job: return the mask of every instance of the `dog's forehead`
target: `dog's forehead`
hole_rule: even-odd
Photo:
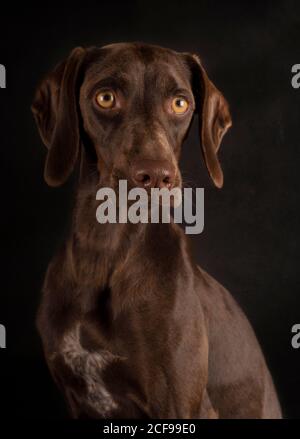
[[[142,43],[115,43],[100,48],[104,50],[113,55],[127,55],[131,58],[139,59],[144,62],[149,63],[156,61],[171,61],[176,59],[180,57],[180,54],[168,48]]]
[[[90,59],[87,65],[86,72],[87,77],[91,77],[95,75],[108,76],[113,76],[121,73],[136,76],[142,73],[146,70],[149,72],[153,71],[157,74],[163,75],[167,72],[180,78],[187,78],[189,73],[188,69],[184,61],[184,57],[179,53],[169,49],[157,46],[140,43],[115,43],[96,49]]]

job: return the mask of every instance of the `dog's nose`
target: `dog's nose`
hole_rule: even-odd
[[[139,160],[132,165],[132,172],[131,174],[133,182],[137,187],[146,188],[144,189],[153,188],[166,188],[170,189],[174,186],[175,178],[175,170],[173,165],[166,160]]]

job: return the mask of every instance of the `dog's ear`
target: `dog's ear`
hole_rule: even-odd
[[[51,186],[58,186],[64,183],[72,172],[78,157],[80,144],[79,124],[78,115],[78,92],[80,77],[80,70],[85,54],[85,49],[78,47],[73,50],[67,59],[56,67],[41,83],[36,91],[33,103],[31,108],[43,142],[48,149],[44,175],[46,182]]]
[[[223,137],[232,124],[228,103],[222,94],[209,79],[205,70],[202,65],[198,56],[193,54],[185,54],[189,66],[192,74],[192,87],[196,102],[196,112],[198,112],[200,133],[202,150],[207,169],[215,185],[220,189],[223,185],[223,174],[217,154]]]

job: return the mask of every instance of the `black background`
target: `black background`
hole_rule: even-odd
[[[299,118],[300,91],[291,87],[291,66],[300,62],[300,7],[297,1],[272,1],[248,2],[221,1],[119,2],[83,2],[67,6],[51,4],[33,8],[30,3],[1,5],[0,30],[0,62],[7,68],[7,89],[0,89],[1,223],[1,239],[0,322],[7,328],[7,349],[0,349],[0,398],[3,406],[2,415],[23,418],[61,418],[67,416],[63,402],[46,368],[34,322],[43,278],[47,265],[65,231],[70,208],[72,180],[60,189],[49,189],[43,181],[43,166],[46,152],[40,140],[29,107],[37,81],[75,46],[103,45],[112,42],[137,40],[169,47],[174,49],[199,53],[210,77],[223,92],[231,106],[234,124],[222,145],[220,156],[225,176],[225,187],[219,192],[210,182],[202,162],[196,123],[192,128],[183,150],[182,167],[185,181],[194,186],[205,187],[205,229],[202,235],[191,237],[199,263],[230,290],[245,311],[255,329],[264,351],[276,385],[286,417],[300,417],[300,351],[291,348],[291,326],[300,322],[299,270],[299,153],[300,141]]]

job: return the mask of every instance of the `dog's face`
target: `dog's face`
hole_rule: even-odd
[[[223,176],[217,156],[217,152],[222,138],[231,124],[227,102],[208,78],[198,58],[192,54],[179,53],[164,48],[137,43],[121,43],[100,48],[74,49],[67,60],[58,66],[41,84],[37,91],[32,108],[43,140],[49,150],[45,172],[46,181],[51,185],[55,186],[63,183],[71,172],[77,160],[81,148],[92,147],[97,165],[101,184],[115,188],[119,179],[126,179],[131,187],[137,186],[146,188],[157,187],[171,188],[182,184],[178,164],[182,142],[186,135],[195,111],[199,113],[199,120],[202,149],[207,167],[213,180],[218,187],[222,186]]]
[[[195,105],[191,84],[191,73],[181,56],[165,49],[133,44],[116,44],[99,50],[93,62],[87,66],[80,92],[80,108],[83,120],[83,127],[96,149],[101,176],[106,185],[115,185],[120,178],[127,179],[132,186],[157,187],[165,186],[169,187],[180,186],[181,182],[178,162],[181,144],[190,124]]]

